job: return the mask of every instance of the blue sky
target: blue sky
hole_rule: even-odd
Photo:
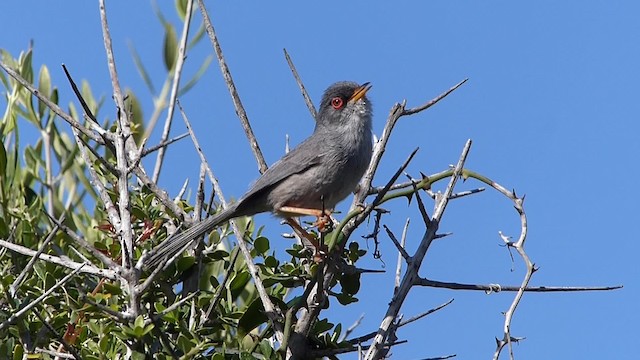
[[[640,103],[637,99],[640,57],[640,5],[630,1],[542,1],[526,4],[503,1],[485,2],[279,2],[206,2],[237,86],[267,161],[271,164],[283,154],[286,133],[295,145],[311,133],[314,126],[284,59],[281,48],[288,49],[316,105],[325,87],[337,80],[369,81],[374,85],[369,95],[375,107],[374,132],[379,135],[391,105],[406,98],[410,107],[425,102],[466,77],[470,81],[432,109],[399,121],[375,182],[382,185],[416,146],[421,148],[408,170],[413,176],[438,172],[456,162],[467,138],[474,140],[467,166],[526,196],[525,206],[529,219],[528,253],[539,268],[531,285],[566,286],[625,285],[624,289],[612,292],[526,294],[512,324],[513,335],[527,338],[514,348],[518,359],[630,359],[637,351],[640,293],[638,278],[637,193]],[[34,39],[36,65],[48,64],[64,104],[74,100],[58,64],[65,63],[76,78],[89,80],[95,93],[107,97],[101,116],[114,114],[96,2],[70,1],[54,4],[33,0],[0,3],[0,12],[7,15],[0,24],[0,46],[16,56]],[[434,244],[420,272],[435,280],[480,283],[520,284],[524,268],[518,260],[514,267],[496,232],[518,235],[518,219],[509,202],[489,189],[483,193],[450,203],[440,229],[455,234]],[[456,353],[462,359],[488,358],[493,354],[496,336],[501,337],[503,315],[514,295],[414,288],[402,311],[407,318],[454,298],[451,306],[399,331],[399,337],[410,342],[394,349],[396,359],[416,359]],[[215,62],[195,88],[181,99],[227,197],[239,197],[259,174]],[[163,83],[162,30],[149,2],[108,2],[108,12],[121,83],[143,99],[146,117],[152,110],[150,95],[136,71],[126,42],[133,44],[144,61],[157,88]],[[376,329],[391,297],[396,254],[389,240],[381,235],[383,263],[368,256],[361,266],[387,270],[387,274],[365,276],[359,302],[344,308],[333,303],[331,317],[347,326],[365,314],[356,336]],[[190,143],[186,140],[170,150],[161,184],[175,195],[186,177],[195,185],[200,164]],[[393,212],[384,222],[399,234],[406,217],[412,216],[408,248],[416,245],[423,231],[414,205],[399,201],[386,207]],[[213,50],[206,40],[189,53],[185,71],[188,77]],[[283,231],[268,214],[256,218],[275,237]],[[160,4],[166,16],[177,24],[171,1]],[[173,134],[185,131],[180,118],[175,117]],[[481,186],[469,180],[458,189],[470,189]],[[365,225],[356,236],[371,231]]]

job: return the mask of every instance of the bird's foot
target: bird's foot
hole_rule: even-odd
[[[334,224],[332,219],[329,213],[325,212],[325,213],[318,216],[317,215],[317,219],[313,224],[313,226],[317,227],[318,231],[323,234],[324,234],[328,233],[332,231],[334,227]]]

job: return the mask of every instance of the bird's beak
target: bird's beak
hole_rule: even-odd
[[[371,88],[370,82],[366,82],[356,89],[351,97],[350,96],[349,102],[354,103],[364,97],[369,89]]]

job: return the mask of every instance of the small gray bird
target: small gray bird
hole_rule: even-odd
[[[151,251],[145,264],[145,268],[153,268],[165,259],[173,256],[184,249],[188,244],[217,226],[231,219],[269,211],[281,216],[322,215],[322,210],[333,210],[336,204],[353,192],[367,168],[372,154],[372,107],[366,95],[371,86],[367,83],[362,85],[352,82],[337,82],[329,87],[324,93],[316,119],[316,126],[312,135],[271,166],[253,185],[247,193],[234,204],[181,232],[174,234]]]

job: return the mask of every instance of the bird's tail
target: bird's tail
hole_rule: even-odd
[[[217,226],[233,218],[237,206],[235,204],[222,211],[201,221],[182,231],[177,232],[158,245],[148,254],[147,258],[144,262],[144,269],[153,269],[166,259],[170,259],[177,254],[183,251],[195,242],[199,237],[212,230]]]

